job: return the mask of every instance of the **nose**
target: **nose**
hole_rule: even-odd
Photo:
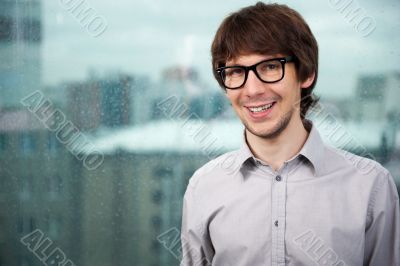
[[[264,83],[259,79],[258,78],[254,72],[254,71],[249,70],[248,75],[246,83],[245,83],[243,88],[245,92],[246,96],[247,96],[250,98],[254,96],[256,96],[260,94],[263,94],[265,89],[265,83]]]

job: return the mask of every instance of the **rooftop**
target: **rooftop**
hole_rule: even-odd
[[[198,152],[206,150],[218,150],[225,152],[239,148],[243,140],[243,126],[239,120],[214,120],[210,121],[190,120],[162,120],[150,122],[144,125],[128,127],[110,131],[104,130],[97,135],[89,138],[96,150],[108,154],[121,150],[128,152]],[[347,143],[354,147],[361,146],[370,149],[378,148],[381,144],[382,135],[383,131],[388,132],[385,128],[383,123],[372,122],[359,124],[354,122],[350,123],[328,123],[325,121],[314,121],[314,125],[318,128],[321,136],[328,145],[340,147]],[[400,148],[400,132],[398,132],[396,146]]]

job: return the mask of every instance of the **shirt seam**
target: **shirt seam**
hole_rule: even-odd
[[[381,173],[378,175],[384,175],[381,179],[380,177],[378,183],[375,187],[371,193],[371,197],[368,205],[367,214],[367,225],[372,222],[373,210],[374,210],[377,199],[378,193],[382,188],[384,184],[388,177],[388,174]]]

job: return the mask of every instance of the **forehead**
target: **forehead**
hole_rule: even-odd
[[[234,57],[226,61],[226,66],[237,65],[246,65],[244,66],[252,65],[260,61],[279,57],[283,57],[283,55],[281,54],[272,54],[268,55],[264,54],[250,53],[252,54],[242,54]]]

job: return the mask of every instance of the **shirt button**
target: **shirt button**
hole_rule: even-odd
[[[278,182],[282,180],[281,176],[279,175],[276,176],[276,181],[278,181]]]
[[[275,226],[278,227],[278,221],[277,219],[274,223]]]

